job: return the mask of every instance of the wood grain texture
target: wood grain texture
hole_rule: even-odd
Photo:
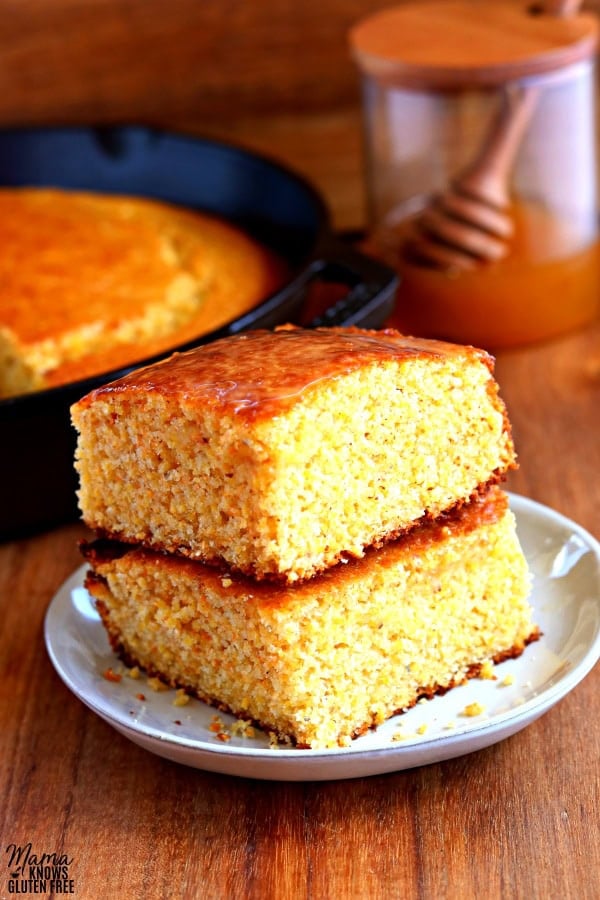
[[[348,31],[357,21],[391,4],[377,0],[308,0],[301,4],[278,0],[251,3],[239,0],[58,0],[0,0],[0,127],[37,124],[135,122],[220,138],[275,156],[315,182],[329,203],[336,228],[357,230],[365,221],[359,74],[349,54]],[[598,12],[599,0],[587,0],[582,9]],[[474,0],[484,6],[488,0]]]
[[[43,0],[2,0],[0,7],[0,78],[12,87],[0,97],[0,119],[18,121],[69,120],[190,115],[199,120],[293,109],[297,112],[323,110],[355,102],[354,70],[347,50],[346,33],[351,23],[374,7],[365,0],[329,0],[326,6],[313,0],[298,5],[287,0],[271,0],[267,3],[247,3],[240,0],[197,2],[190,0],[63,0],[49,4]]]
[[[470,0],[425,0],[425,2],[399,5],[387,9],[352,27],[349,41],[370,73],[394,84],[441,89],[504,84],[510,80],[567,66],[593,55],[597,34],[596,17],[591,14],[577,14],[574,9],[571,15],[547,14],[529,14],[527,3],[497,3],[478,4]]]
[[[128,742],[91,713],[64,688],[46,656],[42,636],[44,610],[59,584],[80,563],[76,542],[86,531],[75,523],[33,538],[0,546],[0,755],[0,898],[6,895],[5,847],[12,841],[32,843],[48,852],[63,851],[71,857],[77,897],[210,898],[407,898],[503,898],[556,897],[596,900],[600,870],[600,671],[595,669],[569,696],[527,729],[500,744],[462,758],[407,772],[337,783],[263,783],[189,770],[155,757]],[[549,344],[500,355],[496,371],[512,417],[521,463],[509,487],[559,509],[599,536],[599,472],[600,326]]]
[[[510,488],[542,502],[547,502],[566,515],[571,515],[575,506],[576,519],[596,536],[600,538],[600,327],[596,325],[585,331],[572,334],[560,340],[524,350],[502,353],[497,364],[497,376],[509,407],[520,463],[520,469],[510,477]]]
[[[352,22],[370,12],[374,5],[364,0],[328,0],[326,7],[314,0],[301,4],[280,0],[259,3],[183,0],[37,0],[0,0],[0,84],[8,87],[0,93],[0,126],[134,122],[227,140],[275,157],[312,179],[328,201],[336,227],[357,229],[364,220],[359,77],[348,51],[346,34]],[[343,145],[338,159],[331,150]]]
[[[597,667],[568,697],[527,729],[500,744],[462,758],[410,771],[338,783],[262,783],[187,769],[148,754],[119,735],[72,696],[54,672],[43,646],[43,615],[58,586],[80,563],[76,542],[86,531],[77,523],[0,547],[0,898],[7,897],[6,847],[13,842],[69,854],[76,898],[263,900],[342,900],[346,898],[442,900],[555,898],[597,900],[600,878],[600,671]],[[255,3],[177,0],[0,0],[0,121],[6,124],[40,121],[110,121],[133,117],[235,140],[282,158],[313,178],[330,200],[338,228],[363,225],[358,96],[341,32],[347,22],[380,5],[354,0]],[[599,326],[550,344],[501,354],[496,371],[511,414],[521,465],[508,486],[560,510],[600,536],[600,424],[600,330]]]

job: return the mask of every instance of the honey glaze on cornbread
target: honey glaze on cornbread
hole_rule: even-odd
[[[467,353],[487,366],[492,372],[493,360],[485,351],[444,342],[405,336],[392,329],[376,331],[338,328],[307,330],[284,326],[276,330],[277,342],[270,331],[255,331],[216,341],[202,348],[201,355],[195,350],[173,355],[166,360],[97,389],[90,397],[128,390],[176,395],[184,402],[188,398],[209,407],[226,410],[252,418],[272,416],[290,407],[300,394],[317,387],[320,383],[370,365],[382,364],[391,360],[403,361],[413,358],[442,360]]]

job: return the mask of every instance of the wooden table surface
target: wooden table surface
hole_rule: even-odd
[[[8,897],[7,846],[31,844],[34,852],[68,854],[76,897],[87,898],[369,898],[598,898],[600,885],[600,668],[595,668],[575,690],[535,723],[503,742],[470,755],[410,771],[339,782],[288,783],[256,781],[198,771],[163,760],[128,742],[71,695],[54,671],[45,652],[42,629],[45,610],[58,586],[80,563],[76,542],[85,532],[78,523],[0,547],[0,646],[2,673],[0,696],[1,826],[0,898]],[[521,464],[509,487],[558,509],[599,535],[599,473],[600,328],[594,328],[548,345],[501,354],[496,371],[513,421]]]
[[[596,900],[600,895],[600,666],[546,715],[513,737],[471,755],[417,769],[349,781],[300,783],[262,782],[192,770],[151,755],[120,736],[69,693],[50,664],[42,639],[45,610],[60,584],[81,563],[76,542],[86,531],[77,523],[0,546],[0,898],[9,897],[10,845],[68,857],[74,896],[91,900],[181,898],[256,898],[330,900],[393,898],[505,900],[509,898]],[[328,0],[329,17],[322,17],[323,0],[301,3],[293,28],[285,0],[271,0],[272,15],[263,4],[227,4],[237,29],[219,78],[211,78],[221,58],[219,3],[182,0],[162,5],[163,19],[153,18],[147,0],[64,0],[51,4],[4,2],[3,85],[0,114],[3,122],[76,121],[140,118],[240,141],[273,154],[307,174],[324,191],[338,227],[351,230],[364,224],[360,155],[360,116],[342,31],[376,2]],[[600,325],[548,344],[499,354],[496,372],[512,419],[521,467],[510,479],[509,488],[557,509],[600,537]],[[313,67],[292,50],[300,34],[318,51]],[[49,9],[55,10],[54,29],[44,27]],[[164,34],[171,35],[171,56],[164,56]],[[231,103],[242,79],[248,90]],[[247,75],[252,40],[255,65]],[[133,53],[131,32],[139,44]]]

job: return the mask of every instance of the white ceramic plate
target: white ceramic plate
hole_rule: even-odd
[[[349,748],[326,750],[301,750],[284,746],[271,747],[267,737],[257,730],[253,737],[237,737],[228,732],[235,718],[219,713],[227,743],[213,729],[215,710],[194,699],[182,707],[175,706],[176,691],[153,692],[143,677],[136,681],[125,675],[118,684],[105,679],[107,668],[125,671],[112,653],[90,596],[83,587],[85,565],[75,572],[59,590],[48,608],[45,624],[46,645],[53,664],[65,684],[83,702],[129,740],[161,756],[197,768],[239,776],[276,780],[317,780],[349,778],[397,771],[463,755],[493,744],[521,730],[553,706],[582,680],[600,657],[600,544],[584,529],[553,510],[525,498],[511,494],[511,506],[516,515],[520,539],[535,579],[531,601],[544,637],[528,647],[519,659],[507,661],[495,667],[496,680],[475,679],[443,695],[422,703],[354,741]],[[486,711],[474,717],[465,717],[464,708],[478,702]]]

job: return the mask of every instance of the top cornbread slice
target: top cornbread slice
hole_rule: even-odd
[[[367,546],[380,544],[409,530],[415,523],[466,502],[486,485],[499,480],[515,461],[509,422],[492,373],[493,360],[486,352],[472,348],[403,336],[393,331],[286,328],[274,332],[256,331],[221,340],[138,371],[89,394],[72,407],[73,422],[79,432],[76,465],[80,478],[79,501],[85,523],[107,537],[225,565],[257,578],[276,577],[290,582],[307,578],[348,556],[361,556]]]
[[[283,271],[275,256],[237,228],[211,216],[150,199],[41,188],[5,188],[0,190],[0,282],[3,291],[0,306],[0,397],[61,384],[162,353],[217,327],[251,308],[281,285]]]

